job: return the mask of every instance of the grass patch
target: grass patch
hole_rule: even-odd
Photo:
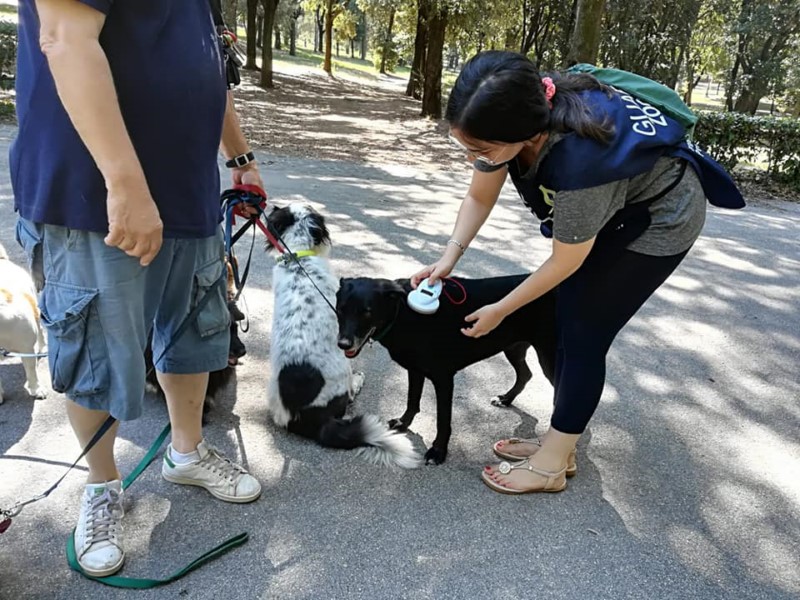
[[[16,118],[15,104],[12,99],[0,99],[0,121],[7,122],[15,122]]]

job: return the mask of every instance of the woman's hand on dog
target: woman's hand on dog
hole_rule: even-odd
[[[446,254],[437,262],[422,269],[411,277],[410,282],[413,289],[416,289],[420,282],[426,278],[428,279],[430,284],[434,284],[435,282],[448,276],[452,271],[457,261],[458,257],[454,258]]]
[[[462,328],[462,333],[468,337],[477,338],[489,333],[497,327],[503,320],[507,316],[499,304],[495,303],[484,306],[464,318],[467,323],[473,323],[472,327]]]

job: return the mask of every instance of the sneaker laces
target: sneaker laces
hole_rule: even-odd
[[[107,487],[102,494],[91,498],[86,521],[86,541],[87,545],[108,541],[113,542],[117,534],[116,529],[118,520],[123,515],[119,492]]]
[[[209,444],[206,444],[208,452],[207,456],[200,461],[203,467],[227,480],[231,483],[235,483],[238,478],[247,473],[245,469],[220,453],[217,449]]]

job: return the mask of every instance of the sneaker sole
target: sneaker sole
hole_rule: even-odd
[[[85,566],[79,560],[78,563],[82,571],[88,576],[99,578],[110,576],[115,574],[122,568],[125,558],[124,554],[118,563],[105,569],[96,570]]]
[[[260,489],[255,495],[245,496],[231,496],[217,492],[204,484],[195,480],[169,475],[162,472],[162,477],[166,480],[172,483],[184,485],[189,485],[199,487],[207,491],[213,496],[221,500],[232,503],[247,503],[252,502],[259,498],[262,492]]]

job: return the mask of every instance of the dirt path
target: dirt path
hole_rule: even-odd
[[[341,160],[352,162],[386,164],[399,163],[427,170],[463,164],[463,158],[447,141],[447,128],[444,123],[420,118],[421,103],[403,95],[405,82],[400,79],[388,77],[381,81],[353,80],[338,77],[332,80],[319,70],[281,64],[275,75],[276,89],[265,90],[257,86],[258,73],[244,71],[242,84],[236,91],[237,105],[246,134],[253,145],[271,153],[296,157]]]

